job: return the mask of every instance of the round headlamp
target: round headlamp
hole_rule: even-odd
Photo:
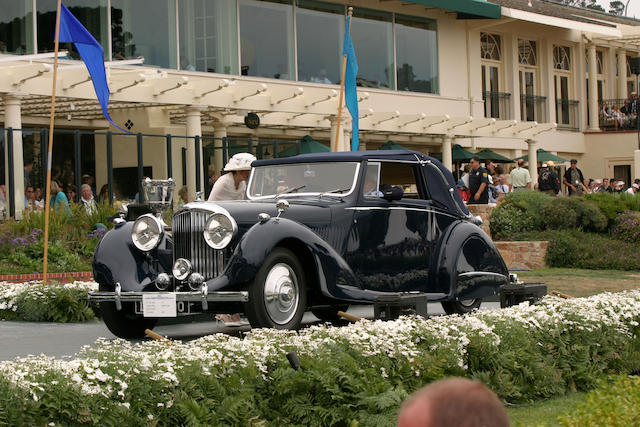
[[[142,251],[149,251],[155,248],[161,240],[164,232],[164,227],[160,219],[151,214],[146,214],[137,218],[132,229],[132,240],[135,246]]]
[[[214,249],[223,249],[229,244],[237,228],[235,221],[230,217],[222,213],[214,213],[207,221],[205,225],[203,235],[207,244]]]
[[[191,263],[186,259],[182,258],[178,258],[173,265],[172,272],[175,278],[179,280],[185,280],[189,275],[191,273],[192,267]]]

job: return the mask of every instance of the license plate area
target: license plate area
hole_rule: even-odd
[[[185,301],[176,301],[176,311],[177,315],[186,315],[200,311],[196,307],[197,303],[193,302]],[[143,315],[144,317],[151,317],[153,316],[144,316],[144,312],[143,307],[144,306],[142,301],[136,301],[134,304],[134,313],[139,315]],[[168,316],[171,317],[176,317],[174,316]]]
[[[153,317],[157,318],[168,317],[177,317],[177,310],[176,293],[149,293],[142,296],[142,313],[144,317]]]

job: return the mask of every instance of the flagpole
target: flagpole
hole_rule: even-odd
[[[61,4],[62,0],[57,0],[57,6],[54,43],[54,58],[53,77],[51,103],[48,143],[47,172],[45,191],[46,192],[45,201],[44,253],[43,268],[43,283],[47,284],[48,252],[49,224],[51,189],[51,177],[52,155],[54,123],[57,74],[59,43],[60,18],[61,12]]]
[[[343,59],[340,93],[338,111],[337,119],[336,132],[334,143],[332,144],[331,151],[335,152],[338,151],[338,146],[340,130],[342,110],[344,95],[345,76],[346,72],[347,60],[347,54],[343,54]],[[350,6],[348,9],[348,13],[347,18],[350,24],[350,20],[353,14],[353,7]],[[350,25],[349,26],[349,32],[350,30]]]

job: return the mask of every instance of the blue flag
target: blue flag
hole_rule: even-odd
[[[63,3],[61,7],[59,42],[69,42],[74,44],[86,66],[92,80],[96,95],[106,119],[117,128],[127,133],[131,133],[117,126],[110,117],[107,109],[109,100],[110,93],[106,78],[103,48],[88,31],[75,17],[67,8]]]
[[[352,117],[352,151],[357,151],[359,146],[359,120],[358,104],[356,84],[356,79],[358,68],[355,52],[350,34],[350,21],[351,17],[347,17],[344,40],[343,53],[347,58],[344,87],[345,87],[345,103]]]

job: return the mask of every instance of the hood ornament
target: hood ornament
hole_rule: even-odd
[[[279,199],[281,200],[277,200],[276,205],[278,212],[277,218],[279,218],[283,212],[285,212],[289,207],[290,206],[288,201],[284,199]]]

